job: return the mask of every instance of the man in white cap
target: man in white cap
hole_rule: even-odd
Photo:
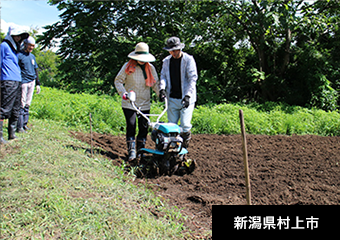
[[[25,32],[23,32],[12,26],[10,26],[7,34],[4,40],[1,44],[1,54],[0,58],[1,74],[0,78],[1,88],[1,95],[0,118],[0,144],[6,143],[3,137],[3,119],[9,119],[8,126],[8,136],[9,140],[16,138],[15,133],[17,127],[17,123],[19,115],[21,100],[21,71],[18,62],[18,53],[20,50],[20,46],[23,40],[28,38],[29,34]]]
[[[177,124],[180,119],[180,126],[183,130],[182,136],[183,140],[183,147],[187,148],[191,139],[191,127],[192,129],[191,121],[196,99],[196,82],[198,77],[196,63],[192,56],[182,51],[186,44],[181,43],[179,37],[170,37],[167,41],[167,46],[163,49],[169,51],[170,55],[163,60],[163,64],[161,72],[160,85],[160,101],[164,101],[165,96],[168,98],[168,109],[167,113],[169,122]]]
[[[136,157],[136,146],[135,142],[136,126],[136,113],[127,97],[129,91],[134,91],[136,94],[136,98],[135,105],[145,114],[150,114],[150,86],[158,96],[159,90],[159,85],[158,76],[155,67],[149,62],[153,62],[156,60],[154,56],[149,53],[149,47],[145,42],[141,42],[136,45],[135,50],[128,55],[130,59],[127,63],[125,63],[117,75],[114,82],[116,88],[122,99],[122,106],[125,118],[126,118],[126,138],[128,150],[128,161],[133,161]],[[137,136],[137,151],[145,146],[148,130],[148,122],[142,117],[138,116],[138,126],[139,132]]]
[[[17,132],[25,133],[25,130],[30,130],[27,125],[29,117],[29,108],[31,104],[33,96],[34,89],[36,84],[37,95],[40,93],[40,85],[38,73],[38,66],[36,62],[36,59],[32,52],[35,46],[35,39],[30,36],[24,42],[24,48],[18,55],[19,61],[19,65],[21,69],[22,83],[22,89],[21,106],[17,128]]]

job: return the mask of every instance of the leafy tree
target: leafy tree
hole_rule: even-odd
[[[340,78],[338,69],[339,64],[334,53],[339,50],[340,41],[339,36],[339,20],[340,12],[339,7],[340,1],[317,1],[311,5],[305,5],[302,9],[304,24],[299,26],[298,35],[294,49],[294,54],[293,63],[290,67],[287,79],[291,93],[286,101],[291,104],[296,104],[313,106],[321,108],[325,110],[334,110],[339,106],[338,95],[340,88],[338,82]]]
[[[59,69],[64,75],[61,80],[63,86],[72,91],[86,91],[90,89],[91,92],[114,93],[112,87],[114,78],[125,61],[127,61],[127,55],[134,50],[134,46],[140,41],[144,41],[148,43],[151,51],[158,59],[164,56],[165,52],[156,53],[164,45],[164,39],[168,36],[178,34],[178,25],[171,19],[176,19],[170,6],[170,2],[156,1],[154,2],[144,1],[56,1],[52,0],[51,4],[56,5],[63,13],[60,15],[61,21],[46,27],[47,31],[39,40],[43,47],[50,46],[55,43],[53,39],[61,38],[60,47],[58,52],[62,60]],[[172,3],[179,6],[184,5],[184,2]],[[156,67],[160,68],[161,64],[159,61]]]
[[[128,53],[132,51],[136,43],[143,41],[149,44],[151,53],[156,56],[155,66],[160,71],[163,59],[168,53],[162,49],[167,38],[174,35],[180,37],[186,44],[184,51],[194,55],[199,70],[198,93],[198,104],[232,101],[283,101],[293,104],[315,106],[330,110],[336,109],[338,105],[339,77],[339,7],[339,0],[307,2],[300,0],[266,0],[180,1],[147,1],[143,0],[113,1],[70,1],[50,0],[51,5],[56,5],[61,12],[61,21],[46,27],[47,31],[38,39],[43,47],[54,45],[54,38],[61,38],[59,53],[61,60],[59,68],[62,86],[73,92],[114,93],[113,82],[115,76],[127,58]]]
[[[58,82],[59,75],[58,66],[60,62],[58,55],[54,52],[50,50],[48,50],[42,51],[36,48],[33,50],[33,54],[35,55],[37,63],[39,67],[39,77],[40,81],[44,86],[53,87],[60,87],[59,80]]]
[[[258,78],[254,83],[258,85],[258,89],[261,93],[263,101],[269,100],[274,101],[278,100],[281,94],[278,86],[285,74],[287,67],[290,62],[291,48],[292,43],[297,34],[295,30],[301,22],[301,18],[296,16],[303,1],[288,1],[290,0],[280,1],[271,0],[265,1],[259,1],[255,0],[249,1],[228,0],[225,10],[225,14],[230,14],[235,20],[237,25],[241,26],[241,31],[237,35],[237,40],[248,42],[254,50],[257,57],[249,60],[257,62],[258,66],[254,65],[249,70],[250,76],[263,75],[266,77]]]
[[[331,87],[331,83],[327,78],[324,69],[330,69],[330,66],[321,63],[326,63],[329,58],[326,53],[324,46],[320,48],[312,47],[321,45],[319,35],[324,35],[323,25],[338,25],[338,11],[339,1],[317,1],[312,5],[301,0],[297,1],[286,0],[282,1],[273,0],[263,1],[251,0],[253,1],[242,1],[230,0],[221,2],[225,7],[222,13],[231,15],[237,23],[230,28],[237,29],[241,26],[241,31],[236,33],[234,37],[240,41],[248,42],[257,55],[250,55],[246,64],[248,67],[248,82],[253,81],[255,90],[254,93],[258,92],[262,101],[286,101],[292,104],[306,105],[307,104],[332,110],[336,109],[337,105],[338,94],[336,90]],[[302,73],[297,79],[296,67],[304,63],[309,63],[304,76]],[[326,55],[314,61],[308,61],[314,58],[309,55],[316,51],[324,51]],[[316,43],[315,45],[310,43],[304,44],[304,48],[298,47],[304,35],[308,35],[309,41]],[[322,13],[331,8],[332,14],[327,16]],[[316,16],[310,20],[310,15]]]

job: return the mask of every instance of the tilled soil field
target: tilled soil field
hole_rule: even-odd
[[[247,135],[248,152],[252,195],[252,204],[263,205],[283,204],[287,205],[304,204],[312,204],[319,205],[323,204],[336,205],[340,204],[340,137],[326,137],[306,135],[302,136],[279,136]],[[181,176],[162,176],[152,179],[148,179],[147,183],[155,190],[157,194],[168,200],[170,204],[182,209],[182,213],[188,217],[185,224],[198,236],[212,229],[212,205],[246,204],[245,193],[245,185],[242,150],[242,141],[240,135],[206,135],[194,135],[190,144],[188,157],[197,161],[198,167],[192,174]],[[102,153],[110,157],[115,165],[120,164],[125,158],[127,154],[125,137],[121,136],[101,135],[94,132],[93,137],[94,146],[103,149]],[[90,134],[71,132],[73,136],[80,140],[90,143]],[[153,143],[149,137],[146,147],[153,148]],[[136,183],[144,183],[146,179],[136,179]]]

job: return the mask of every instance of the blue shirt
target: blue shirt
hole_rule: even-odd
[[[4,80],[21,81],[21,71],[18,62],[18,57],[15,51],[11,48],[7,42],[2,42],[0,52],[1,52],[0,59],[1,71],[1,75],[0,80]]]
[[[19,65],[21,69],[22,83],[28,83],[36,79],[37,77],[36,72],[36,68],[38,68],[38,65],[37,65],[35,56],[31,53],[28,53],[24,51],[21,51],[18,55],[19,61]]]

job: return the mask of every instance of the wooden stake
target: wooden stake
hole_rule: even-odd
[[[92,117],[91,113],[89,113],[90,125],[90,131],[91,145],[91,156],[93,159],[93,140],[92,125]]]
[[[251,205],[251,194],[250,181],[249,174],[248,159],[247,146],[246,139],[246,135],[244,121],[243,112],[240,108],[239,113],[241,127],[243,152],[243,157],[244,167],[246,186],[246,192],[247,204],[250,205]]]

